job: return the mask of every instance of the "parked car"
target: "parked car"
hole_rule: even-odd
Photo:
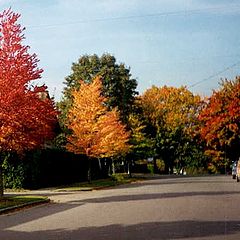
[[[236,174],[236,179],[238,183],[240,180],[240,161],[239,159],[237,163]]]
[[[234,161],[232,165],[232,178],[235,179],[236,179],[237,166],[237,162],[239,161]]]

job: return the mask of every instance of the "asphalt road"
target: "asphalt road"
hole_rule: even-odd
[[[240,184],[230,178],[232,176],[214,176],[208,177],[189,177],[167,178],[155,179],[118,187],[113,189],[108,189],[90,192],[66,193],[53,193],[49,191],[43,192],[52,198],[56,203],[49,204],[5,215],[0,216],[0,240],[36,240],[40,239],[45,240],[79,240],[87,240],[91,239],[102,240],[108,240],[112,239],[117,240],[134,239],[138,240],[161,239],[232,239],[236,240],[240,239]]]

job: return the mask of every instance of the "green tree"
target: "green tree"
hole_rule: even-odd
[[[115,57],[109,54],[104,54],[100,57],[95,54],[93,55],[87,55],[81,56],[77,62],[72,64],[72,73],[66,78],[64,83],[65,87],[63,91],[63,97],[58,105],[60,109],[61,113],[60,121],[64,125],[68,111],[72,104],[72,94],[73,90],[78,90],[80,87],[80,81],[78,80],[83,80],[84,82],[89,83],[97,76],[101,76],[103,87],[102,91],[104,96],[108,99],[106,103],[109,108],[113,108],[117,107],[120,113],[120,117],[123,122],[127,124],[127,117],[131,111],[134,100],[135,95],[137,95],[136,86],[137,88],[137,83],[136,79],[131,78],[130,69],[126,67],[123,63],[117,64]]]
[[[131,165],[135,162],[133,161],[146,159],[148,157],[152,157],[154,154],[154,146],[155,142],[153,138],[146,132],[146,126],[141,116],[135,112],[131,114],[130,113],[128,120],[130,132],[130,138],[129,142],[131,146],[131,149],[127,156],[126,160],[128,172],[131,176]]]
[[[130,128],[131,135],[130,139],[131,149],[131,154],[134,155],[135,160],[136,159],[142,159],[146,157],[149,157],[153,155],[153,151],[154,141],[146,132],[146,126],[137,114],[130,114],[128,120]]]

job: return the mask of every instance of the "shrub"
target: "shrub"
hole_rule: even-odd
[[[157,159],[156,161],[156,165],[159,172],[163,172],[165,169],[165,164],[163,160],[161,159]]]
[[[4,187],[7,188],[14,189],[18,189],[23,188],[24,177],[25,173],[23,163],[19,163],[19,160],[13,161],[13,159],[9,157],[10,158],[5,158],[5,159],[3,163],[3,171]]]
[[[150,163],[147,164],[148,171],[152,174],[154,174],[154,165]]]

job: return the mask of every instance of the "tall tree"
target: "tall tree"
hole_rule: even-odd
[[[80,57],[77,63],[72,63],[72,73],[66,78],[64,83],[66,86],[63,92],[63,97],[59,105],[61,112],[61,120],[64,124],[69,109],[72,103],[73,98],[72,95],[73,90],[79,90],[81,83],[79,80],[83,80],[84,82],[89,83],[97,76],[101,76],[103,86],[102,91],[107,100],[106,105],[111,109],[117,107],[120,113],[120,117],[126,124],[127,117],[131,111],[132,105],[134,101],[134,98],[137,93],[136,91],[137,83],[136,79],[131,78],[130,69],[126,67],[123,63],[117,64],[115,57],[109,54],[104,54],[100,57],[94,54],[95,55],[85,55]]]
[[[129,138],[129,134],[125,129],[124,125],[120,122],[118,113],[116,109],[108,110],[105,103],[108,99],[101,94],[102,82],[98,76],[90,84],[83,81],[80,82],[81,88],[73,91],[72,95],[73,97],[73,102],[68,114],[68,127],[72,133],[68,138],[67,150],[68,150],[77,154],[84,154],[89,158],[88,181],[91,181],[91,158],[112,157],[129,152],[129,146],[127,143]]]
[[[156,146],[155,144],[156,153],[165,161],[166,173],[170,167],[172,172],[175,160],[179,160],[182,156],[187,154],[186,147],[182,146],[190,143],[189,139],[193,133],[193,129],[197,122],[197,117],[201,104],[201,100],[199,96],[195,96],[184,87],[177,88],[164,86],[165,87],[159,87],[153,86],[152,88],[147,90],[140,98],[141,106],[142,104],[143,114],[149,123],[152,135],[156,140]]]
[[[208,147],[207,152],[211,156],[214,161],[215,165],[219,166],[226,164],[230,160],[237,160],[240,155],[239,144],[240,146],[240,77],[236,77],[236,80],[225,80],[221,82],[220,88],[218,91],[214,91],[212,95],[209,99],[205,107],[201,113],[199,117],[202,122],[201,133],[202,138],[206,141]]]
[[[47,90],[46,86],[40,86],[40,87],[32,85],[32,81],[40,78],[42,70],[37,67],[38,60],[35,54],[28,54],[29,46],[25,46],[21,43],[24,40],[23,29],[17,22],[20,16],[9,9],[0,14],[0,152],[2,153],[12,151],[19,153],[21,153],[25,150],[34,148],[40,145],[53,136],[53,131],[56,121],[56,112],[52,100],[46,97],[42,98],[43,95],[47,95]],[[3,196],[3,190],[2,173],[1,168],[3,159],[0,157],[0,196]]]

